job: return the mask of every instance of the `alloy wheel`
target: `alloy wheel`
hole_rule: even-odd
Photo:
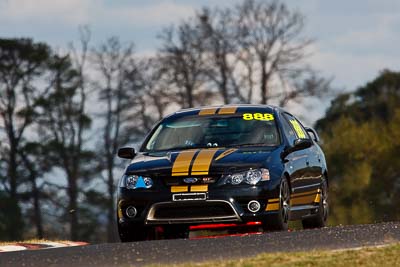
[[[280,197],[279,195],[281,208],[282,219],[284,223],[287,223],[289,219],[290,205],[290,196],[289,187],[287,182],[284,178],[281,183],[280,190]]]

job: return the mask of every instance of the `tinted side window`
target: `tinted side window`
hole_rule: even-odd
[[[290,125],[290,126],[294,131],[297,139],[308,139],[310,138],[307,132],[299,121],[293,116],[289,114],[285,113],[284,116],[288,121]]]
[[[288,140],[290,145],[293,145],[295,139],[296,141],[297,137],[286,116],[282,116],[282,125],[284,132],[285,135]]]

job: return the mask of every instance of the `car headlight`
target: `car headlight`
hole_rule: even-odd
[[[224,174],[225,181],[224,179],[224,184],[228,184],[237,185],[243,183],[249,184],[250,185],[254,185],[258,183],[260,181],[266,181],[270,180],[269,170],[264,168],[260,168],[262,169],[251,169],[247,171],[225,175]]]
[[[126,188],[128,189],[132,189],[145,188],[147,189],[152,187],[153,185],[153,181],[150,177],[146,177],[135,175],[124,175],[121,180],[121,186]]]

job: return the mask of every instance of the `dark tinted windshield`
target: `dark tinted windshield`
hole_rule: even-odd
[[[234,116],[190,116],[173,119],[169,119],[161,123],[154,132],[145,146],[145,151],[156,151],[178,149],[208,147],[253,146],[251,145],[268,146],[275,146],[280,144],[280,140],[276,125],[272,115],[266,119],[262,116],[250,117],[250,119],[242,114],[238,114]]]

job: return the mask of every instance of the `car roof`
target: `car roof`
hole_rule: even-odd
[[[233,104],[229,105],[209,106],[203,106],[194,108],[182,109],[165,117],[166,118],[176,117],[180,117],[194,115],[226,115],[238,113],[249,112],[273,112],[278,110],[282,110],[281,108],[274,106],[270,105],[252,104]]]

